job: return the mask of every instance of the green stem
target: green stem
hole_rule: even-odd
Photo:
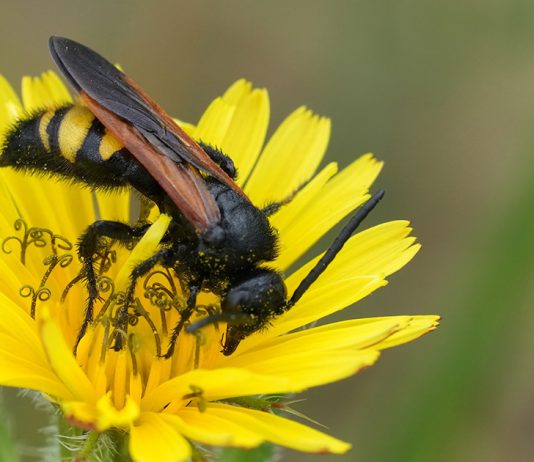
[[[131,462],[128,446],[128,434],[117,430],[112,430],[107,433],[107,436],[110,440],[114,449],[113,453],[105,460],[109,460],[115,462]]]
[[[87,438],[82,448],[74,458],[74,462],[84,462],[88,460],[88,459],[93,453],[97,446],[99,438],[101,434],[95,431],[88,432]]]

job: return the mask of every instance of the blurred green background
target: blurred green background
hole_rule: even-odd
[[[301,103],[333,119],[332,139],[327,158],[346,166],[357,154],[372,151],[387,164],[378,184],[389,193],[369,224],[400,218],[411,219],[424,249],[410,265],[392,278],[390,285],[342,314],[346,317],[438,313],[445,318],[439,331],[412,344],[386,352],[376,366],[353,378],[306,393],[308,400],[297,408],[328,426],[332,434],[354,443],[353,451],[344,456],[314,456],[285,452],[283,460],[393,462],[534,460],[534,286],[534,2],[530,0],[372,0],[239,2],[235,1],[9,1],[3,0],[0,21],[0,71],[14,84],[22,74],[36,74],[53,66],[47,50],[47,37],[54,34],[75,38],[118,62],[173,115],[195,122],[210,100],[240,76],[270,89],[273,127]],[[17,435],[29,445],[37,417],[29,399],[12,399],[8,400]]]

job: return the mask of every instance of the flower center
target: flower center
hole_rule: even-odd
[[[186,305],[182,280],[171,269],[158,267],[137,281],[134,296],[128,301],[125,291],[117,290],[115,281],[132,248],[119,247],[114,241],[103,239],[94,257],[98,298],[90,328],[80,344],[90,342],[92,355],[98,350],[100,363],[105,362],[107,354],[116,347],[119,336],[122,349],[127,350],[131,358],[131,371],[136,375],[141,367],[137,355],[165,357],[171,335],[179,322]],[[49,229],[32,227],[20,218],[13,223],[16,234],[6,237],[2,244],[2,251],[7,254],[15,254],[15,247],[18,246],[18,259],[33,274],[32,283],[24,282],[19,289],[20,296],[30,300],[29,312],[33,319],[39,317],[39,304],[54,305],[54,316],[60,319],[66,339],[74,348],[80,327],[84,319],[87,292],[83,267],[75,255],[71,241]],[[210,293],[201,293],[194,314],[188,322],[183,324],[174,353],[166,356],[166,360],[178,355],[190,367],[199,367],[201,347],[206,344],[206,336],[200,331],[193,335],[185,332],[188,323],[220,311],[218,298]],[[127,313],[126,329],[119,319],[121,313]],[[190,351],[190,358],[184,358],[184,350]],[[218,332],[218,325],[211,328]]]

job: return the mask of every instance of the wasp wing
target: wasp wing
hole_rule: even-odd
[[[202,232],[220,220],[220,213],[213,197],[207,189],[205,181],[197,170],[192,168],[186,163],[178,163],[166,156],[162,156],[156,148],[150,143],[130,124],[125,122],[119,117],[102,106],[83,91],[79,94],[82,101],[101,122],[105,126],[121,140],[125,146],[155,179],[186,218],[195,228]]]
[[[49,42],[51,54],[64,75],[103,124],[121,140],[132,154],[160,184],[188,219],[194,223],[199,220],[184,209],[184,199],[180,200],[176,196],[180,193],[195,203],[209,209],[198,212],[210,223],[200,223],[200,228],[207,228],[220,214],[214,201],[197,195],[210,195],[206,187],[202,185],[198,174],[186,173],[186,169],[177,166],[185,163],[193,166],[222,182],[239,193],[245,195],[237,185],[204,151],[194,140],[190,137],[147,95],[131,80],[107,60],[87,47],[69,39],[58,37],[51,37]],[[187,191],[190,180],[195,177],[195,188],[191,191]],[[137,136],[133,137],[134,133],[143,137],[145,143]],[[184,182],[184,175],[190,179]],[[128,140],[125,136],[135,139]]]

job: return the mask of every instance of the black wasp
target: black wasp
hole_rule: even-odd
[[[270,321],[292,307],[333,260],[357,227],[383,196],[383,191],[376,194],[354,215],[327,251],[288,299],[282,275],[264,265],[277,257],[277,234],[267,218],[292,198],[260,209],[253,205],[236,183],[236,170],[231,159],[215,147],[195,142],[147,95],[128,77],[100,55],[83,45],[65,38],[51,37],[49,43],[51,54],[64,75],[79,95],[79,103],[35,113],[19,121],[6,137],[0,159],[0,165],[31,172],[50,173],[97,188],[111,189],[130,186],[172,218],[159,252],[133,269],[125,304],[118,310],[114,347],[118,351],[125,346],[124,334],[128,326],[128,311],[133,298],[136,281],[158,264],[173,270],[186,288],[187,301],[173,330],[165,357],[171,357],[178,336],[185,327],[190,333],[212,323],[227,322],[222,351],[226,356],[232,354],[244,338],[268,325]],[[78,343],[93,320],[94,305],[99,295],[95,268],[96,254],[103,238],[130,243],[141,237],[149,226],[142,222],[133,226],[121,222],[101,220],[91,224],[79,239],[78,253],[83,265],[82,273],[87,282],[88,298],[85,317],[79,332]],[[220,297],[220,311],[189,325],[200,290],[209,290]]]

